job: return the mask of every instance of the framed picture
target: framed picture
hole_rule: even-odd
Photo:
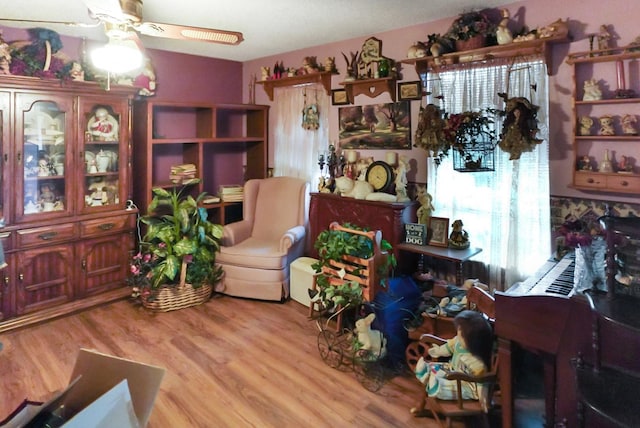
[[[422,97],[422,90],[420,81],[413,81],[411,82],[399,82],[397,85],[397,92],[399,100],[420,100]]]
[[[339,145],[342,150],[352,149],[357,150],[369,149],[382,150],[411,150],[411,117],[409,100],[395,103],[389,103],[359,106],[339,107]]]
[[[429,245],[444,247],[448,247],[448,238],[449,218],[431,217],[429,223],[429,232],[430,236]]]
[[[349,104],[349,99],[348,101],[347,93],[345,89],[335,89],[331,91],[331,92],[332,105],[345,105]]]

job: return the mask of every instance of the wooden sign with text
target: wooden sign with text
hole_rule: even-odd
[[[426,245],[427,239],[427,229],[425,224],[409,223],[405,223],[405,242],[409,244]]]

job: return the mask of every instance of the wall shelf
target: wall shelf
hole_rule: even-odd
[[[274,79],[258,81],[256,83],[262,85],[270,100],[273,101],[274,93],[274,88],[278,87],[293,86],[320,82],[326,90],[327,95],[331,95],[331,81],[332,75],[338,73],[327,71],[322,71],[308,74],[288,77],[283,77],[279,79]]]
[[[359,79],[351,81],[345,81],[340,83],[340,85],[344,86],[347,93],[347,97],[350,103],[354,103],[355,96],[360,95],[365,95],[374,98],[387,91],[390,94],[392,101],[396,101],[396,77],[384,77],[386,78],[363,79]]]
[[[551,38],[537,39],[520,42],[514,42],[504,45],[490,46],[472,50],[466,51],[448,53],[437,57],[429,56],[421,58],[413,58],[401,60],[401,63],[414,65],[418,74],[422,74],[429,71],[440,70],[455,66],[461,67],[466,64],[470,65],[479,62],[503,58],[510,58],[525,57],[534,55],[538,55],[542,56],[547,66],[548,74],[551,74],[551,51],[550,46],[554,44],[564,43],[570,40],[566,37],[549,37]]]

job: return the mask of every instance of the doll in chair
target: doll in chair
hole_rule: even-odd
[[[426,395],[420,403],[420,407],[411,409],[411,413],[423,416],[426,396],[447,400],[457,400],[457,384],[455,380],[449,380],[444,377],[450,371],[462,372],[474,376],[480,376],[490,371],[493,343],[493,333],[490,325],[482,313],[465,309],[454,318],[454,325],[457,331],[457,335],[440,346],[431,346],[427,352],[434,361],[428,361],[422,356],[418,361],[415,368],[415,374],[417,378],[425,387]],[[484,399],[483,392],[477,383],[462,381],[461,386],[463,399]],[[436,362],[435,358],[450,357],[449,362]]]

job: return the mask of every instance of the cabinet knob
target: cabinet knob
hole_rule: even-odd
[[[82,270],[86,270],[86,268],[87,264],[86,259],[83,259],[81,263],[81,266]]]
[[[8,275],[5,275],[4,278],[4,282],[6,287],[10,286],[9,285],[10,279]]]
[[[102,230],[106,231],[111,229],[116,226],[115,225],[114,223],[104,223],[106,224],[102,224],[98,227]]]
[[[626,181],[622,181],[620,184],[623,186],[627,186],[630,184]]]
[[[591,184],[595,182],[596,181],[592,178],[588,178],[587,181],[587,182]]]
[[[25,274],[21,273],[18,275],[18,279],[22,282],[24,281],[24,275]]]

